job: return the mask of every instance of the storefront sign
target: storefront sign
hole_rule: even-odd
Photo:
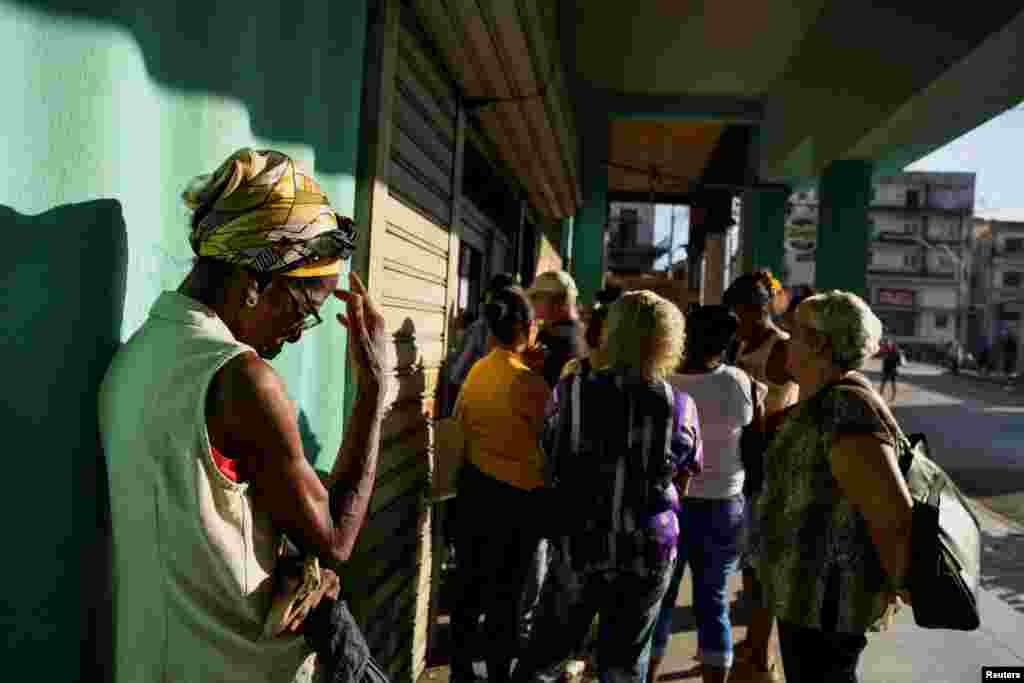
[[[914,290],[890,289],[878,289],[878,304],[883,305],[905,306],[912,307],[914,304]]]

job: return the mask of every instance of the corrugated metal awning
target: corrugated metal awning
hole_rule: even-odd
[[[578,178],[575,129],[568,96],[567,81],[557,42],[557,4],[531,0],[416,0],[413,4],[465,97],[463,104],[472,109],[504,161],[519,178],[532,205],[547,219],[573,215],[581,202]]]

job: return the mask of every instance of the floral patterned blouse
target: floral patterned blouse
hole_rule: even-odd
[[[833,385],[791,408],[766,454],[765,488],[756,508],[762,526],[757,567],[764,589],[766,606],[781,620],[801,626],[828,631],[861,634],[871,629],[886,608],[886,576],[863,517],[843,494],[831,472],[830,457],[832,446],[841,434],[869,434],[895,448],[896,442],[874,406],[853,388]],[[863,376],[854,372],[847,375],[852,381],[867,383]]]

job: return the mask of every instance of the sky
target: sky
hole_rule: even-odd
[[[688,231],[689,209],[685,206],[673,206],[660,204],[655,206],[655,218],[654,235],[655,243],[671,235],[674,239],[675,249],[674,263],[685,259],[686,251],[680,247],[688,242]],[[655,262],[654,266],[656,270],[665,270],[668,264],[666,257],[662,257]],[[675,216],[674,235],[672,222],[673,212]]]
[[[906,168],[910,171],[976,172],[976,193],[975,200],[976,212],[997,211],[1024,220],[1024,185],[1021,181],[1020,155],[1024,148],[1024,105],[1023,103],[973,130]]]

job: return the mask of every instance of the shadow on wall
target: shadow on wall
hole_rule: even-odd
[[[382,426],[382,436],[376,483],[368,517],[351,560],[339,569],[344,592],[376,658],[385,665],[392,680],[402,679],[412,660],[402,654],[403,643],[413,634],[419,591],[416,568],[420,561],[420,543],[425,519],[422,499],[429,482],[428,462],[430,442],[428,419],[433,407],[433,401],[425,396],[426,379],[414,323],[407,317],[398,330],[389,330],[394,340],[395,385],[388,395],[389,400]]]
[[[112,199],[61,206],[33,217],[0,205],[0,228],[5,236],[0,283],[0,308],[4,322],[0,352],[6,366],[3,375],[7,389],[0,427],[10,440],[5,475],[8,485],[0,508],[8,522],[5,543],[10,552],[2,575],[7,589],[0,615],[7,671],[46,671],[45,678],[79,681],[94,672],[109,681],[110,625],[107,558],[109,511],[106,470],[99,444],[97,413],[97,389],[119,342],[126,285],[127,237],[121,205]],[[66,634],[86,634],[82,643]]]
[[[347,132],[359,128],[359,107],[366,35],[366,2],[331,2],[327,0],[296,3],[226,1],[212,4],[201,0],[143,0],[133,3],[104,0],[88,3],[77,0],[13,0],[17,4],[49,14],[63,15],[115,24],[133,35],[141,48],[149,74],[160,84],[186,92],[216,94],[240,99],[250,112],[252,130],[257,136],[277,142],[307,144],[315,149],[318,172],[355,176],[356,138]]]
[[[304,456],[310,466],[315,468],[316,463],[322,448],[321,442],[312,429],[308,416],[304,410],[300,409],[298,415],[298,426],[303,448]]]

